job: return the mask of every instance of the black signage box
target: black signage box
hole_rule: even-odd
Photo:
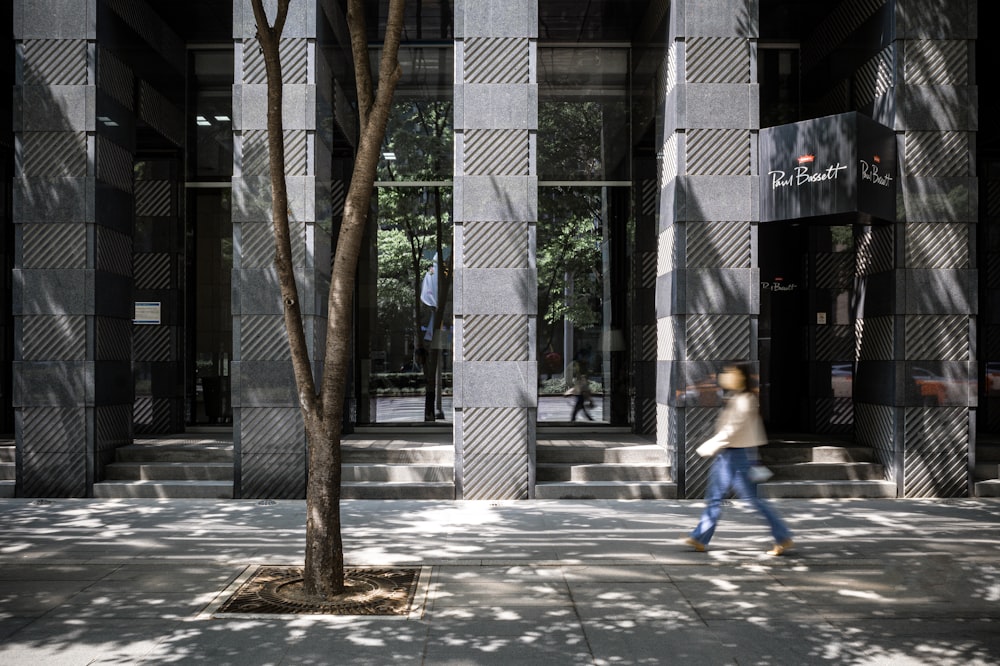
[[[895,134],[892,130],[857,112],[849,112],[759,130],[760,222],[766,222],[851,213],[859,213],[886,221],[895,221],[897,166]]]

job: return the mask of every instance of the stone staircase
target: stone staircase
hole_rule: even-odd
[[[342,473],[341,498],[349,499],[455,500],[454,451],[451,428],[434,426],[415,428],[385,426],[360,428],[342,439]]]
[[[651,438],[633,434],[626,429],[604,428],[597,430],[540,428],[536,444],[536,476],[535,499],[676,499],[676,484],[672,481],[670,465],[665,451]]]
[[[11,498],[15,496],[16,476],[16,447],[14,441],[8,438],[0,439],[0,498]]]
[[[116,449],[116,461],[106,466],[104,480],[94,484],[94,497],[99,498],[198,498],[233,499],[233,448],[231,432],[222,431],[218,433],[193,431],[180,435],[151,438],[136,438],[135,443]]]
[[[871,448],[836,439],[826,435],[785,435],[772,433],[769,444],[759,449],[760,460],[775,474],[769,481],[759,484],[758,492],[761,497],[782,498],[896,498],[896,483],[885,480],[885,471],[882,465],[876,462]]]
[[[975,494],[979,497],[1000,497],[1000,436],[989,434],[977,436],[974,475]]]

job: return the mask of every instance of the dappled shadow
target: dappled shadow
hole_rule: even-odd
[[[213,616],[211,610],[247,569],[256,564],[300,564],[304,546],[304,501],[127,500],[6,500],[0,507],[0,659],[6,663],[137,663],[384,664],[391,660],[418,663],[663,663],[664,655],[704,663],[869,663],[873,660],[943,664],[989,663],[1000,647],[1000,500],[776,500],[796,535],[797,548],[781,559],[762,555],[768,544],[766,525],[742,503],[729,503],[708,553],[688,552],[677,540],[698,518],[701,501],[553,501],[511,502],[349,501],[342,503],[347,566],[421,567],[421,582],[412,619],[359,617],[294,618]]]

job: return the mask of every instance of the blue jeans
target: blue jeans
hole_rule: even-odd
[[[690,534],[692,538],[703,544],[707,545],[712,538],[721,514],[722,503],[730,489],[734,489],[738,497],[751,503],[768,521],[775,543],[781,543],[791,538],[791,532],[769,504],[757,496],[756,484],[748,479],[748,472],[751,465],[751,456],[745,448],[727,448],[718,453],[712,463],[706,495],[707,505],[696,527]]]

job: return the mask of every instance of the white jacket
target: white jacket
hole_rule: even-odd
[[[767,443],[767,437],[760,414],[757,396],[751,392],[742,392],[729,398],[718,419],[714,436],[698,447],[697,453],[702,456],[712,456],[723,448],[745,448],[761,446]]]

